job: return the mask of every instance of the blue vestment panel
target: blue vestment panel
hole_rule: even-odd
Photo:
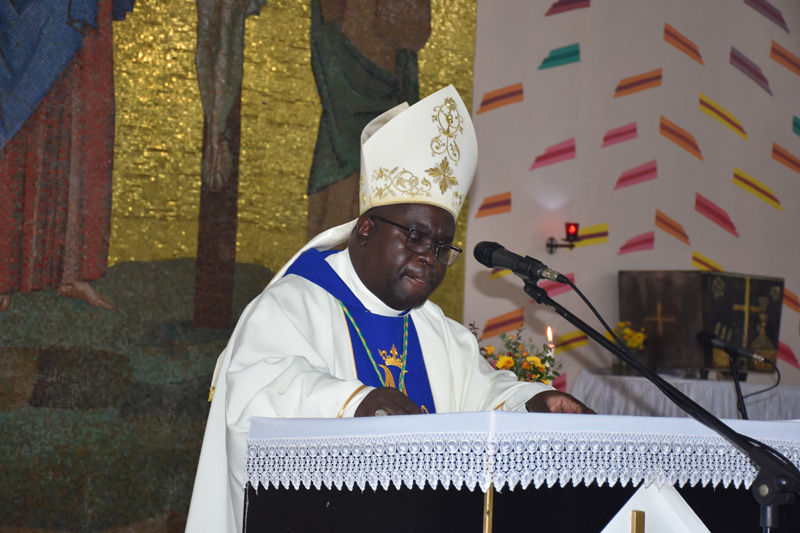
[[[340,302],[348,324],[358,379],[370,386],[377,387],[388,386],[399,389],[426,412],[435,413],[435,408],[427,372],[418,336],[412,320],[408,311],[400,316],[384,316],[375,314],[366,309],[358,299],[327,263],[324,258],[337,251],[322,252],[312,249],[300,256],[288,269],[286,273],[301,276],[324,289]]]

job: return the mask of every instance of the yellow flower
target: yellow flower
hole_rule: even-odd
[[[514,361],[512,357],[508,356],[502,356],[498,358],[497,365],[497,369],[508,369],[513,367]]]
[[[548,385],[550,384],[549,380],[545,379],[544,379],[540,381],[542,382],[540,383],[546,384],[544,385]]]
[[[534,364],[535,366],[540,367],[542,366],[542,362],[540,358],[536,356],[528,356],[525,361],[528,361]]]
[[[643,343],[645,339],[645,334],[638,332],[631,336],[627,341],[627,346],[630,348],[639,348]]]
[[[486,347],[485,350],[488,355],[493,355],[495,350],[495,348],[491,345],[490,345]]]

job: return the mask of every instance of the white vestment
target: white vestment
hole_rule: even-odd
[[[336,299],[312,282],[292,274],[282,277],[285,266],[270,284],[244,311],[225,350],[220,357],[215,374],[215,390],[207,424],[187,524],[186,532],[242,532],[247,441],[252,417],[332,418],[338,415],[352,416],[361,401],[373,388],[367,387],[352,395],[363,384],[357,379],[350,336],[345,316]],[[480,354],[475,336],[462,325],[447,318],[436,304],[429,301],[410,312],[418,335],[437,413],[493,410],[521,410],[528,399],[537,393],[552,388],[539,383],[520,382],[512,372],[494,370]],[[332,254],[326,260],[368,310],[387,316],[396,316],[402,313],[386,306],[360,282],[346,252]],[[354,224],[349,223],[332,230],[347,235]],[[329,248],[329,242],[315,247],[316,238],[305,247]]]

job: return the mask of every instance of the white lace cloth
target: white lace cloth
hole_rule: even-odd
[[[257,487],[322,487],[342,489],[414,486],[449,487],[487,490],[492,482],[496,490],[543,485],[615,484],[698,485],[749,487],[758,471],[746,457],[720,437],[692,419],[674,418],[512,413],[496,412],[378,417],[363,419],[253,419],[247,454],[246,481]],[[731,420],[725,422],[738,432],[761,440],[800,466],[800,421],[770,422]]]

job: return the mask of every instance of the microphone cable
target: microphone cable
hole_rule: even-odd
[[[568,277],[566,283],[566,284],[572,288],[584,302],[610,335],[615,342],[625,353],[629,357],[638,361],[632,353],[627,348],[623,342],[610,327],[592,304],[572,281]]]
[[[778,387],[781,381],[781,375],[780,371],[775,362],[765,358],[765,360],[771,364],[774,369],[777,376],[776,382],[772,385],[764,389],[757,391],[749,393],[743,396],[743,400],[744,399],[761,394],[765,393]]]

